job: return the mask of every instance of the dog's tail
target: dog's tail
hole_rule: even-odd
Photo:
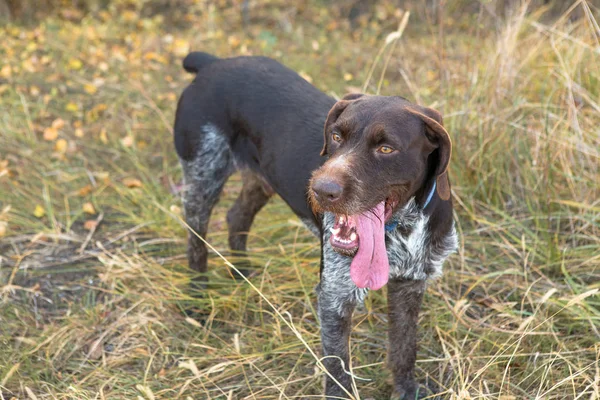
[[[219,58],[210,54],[202,52],[192,52],[187,55],[183,61],[183,67],[187,72],[194,73],[198,73],[200,69],[209,64],[218,60]]]

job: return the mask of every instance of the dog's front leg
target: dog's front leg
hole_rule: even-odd
[[[413,400],[418,398],[418,386],[414,379],[414,372],[417,350],[417,333],[418,315],[426,285],[424,280],[391,279],[388,284],[389,334],[389,346],[388,363],[393,375],[394,385],[394,398],[406,400]]]
[[[350,276],[350,265],[352,258],[341,255],[334,251],[329,241],[330,233],[329,228],[333,226],[334,218],[332,214],[326,214],[324,220],[324,234],[322,238],[322,253],[321,280],[317,289],[318,295],[318,311],[321,328],[321,334],[323,354],[323,362],[329,374],[325,379],[325,391],[328,399],[338,399],[351,398],[352,393],[349,360],[349,342],[352,324],[352,314],[357,303],[362,303],[366,294],[366,290],[357,288]]]
[[[321,327],[321,335],[323,354],[323,362],[329,374],[325,379],[325,391],[327,398],[349,398],[351,392],[351,378],[347,371],[349,371],[349,341],[351,329],[352,315],[355,304],[349,296],[345,298],[340,290],[336,291],[334,286],[329,284],[325,275],[321,281],[318,298],[318,310]]]

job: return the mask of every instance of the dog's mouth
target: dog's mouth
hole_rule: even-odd
[[[385,244],[385,223],[391,218],[398,201],[393,198],[388,198],[371,209],[359,214],[353,215],[336,214],[334,225],[331,229],[330,243],[335,251],[345,256],[354,257],[351,266],[351,276],[354,282],[358,287],[376,290],[382,287],[387,283],[389,272],[389,264]]]
[[[357,223],[358,219],[364,216],[371,218],[375,215],[374,211],[376,207],[361,214],[353,215],[337,214],[334,225],[330,230],[332,234],[330,240],[332,246],[338,253],[352,257],[358,252],[360,238],[357,232]],[[388,198],[384,203],[384,222],[388,222],[392,216],[394,210],[398,203],[396,199]]]

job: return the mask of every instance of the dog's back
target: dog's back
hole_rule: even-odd
[[[334,99],[322,93],[295,72],[276,61],[265,57],[241,57],[221,59],[205,53],[195,52],[187,56],[183,63],[185,69],[196,74],[196,78],[182,94],[177,111],[175,126],[175,144],[179,157],[183,160],[190,160],[196,157],[200,151],[202,141],[206,141],[205,127],[211,127],[226,139],[238,168],[250,169],[266,180],[297,214],[307,218],[312,217],[306,201],[306,188],[312,171],[320,166],[323,161],[319,155],[322,144],[322,132],[327,113],[334,103]],[[285,149],[289,157],[277,157]],[[292,149],[302,149],[299,153]]]

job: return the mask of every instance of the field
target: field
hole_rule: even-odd
[[[250,236],[251,259],[258,273],[245,283],[216,253],[208,260],[210,285],[204,298],[193,297],[185,254],[186,230],[181,221],[180,170],[172,141],[172,124],[178,95],[192,77],[181,68],[181,59],[192,49],[224,56],[260,53],[280,60],[327,93],[339,97],[351,90],[402,96],[441,111],[454,143],[451,175],[460,249],[445,265],[445,275],[429,285],[420,322],[420,347],[417,365],[417,380],[433,385],[442,399],[600,399],[600,32],[597,9],[583,1],[559,15],[549,15],[548,9],[526,4],[504,18],[483,7],[471,13],[409,13],[384,2],[351,20],[324,1],[304,0],[293,4],[284,1],[252,2],[246,27],[239,6],[195,1],[186,9],[157,13],[139,12],[144,2],[116,1],[107,8],[86,14],[66,7],[35,23],[0,25],[0,399],[270,399],[321,398],[323,373],[318,364],[320,341],[313,289],[318,281],[319,244],[280,199],[273,199],[258,216]],[[390,398],[390,378],[386,368],[386,289],[370,294],[364,307],[355,313],[352,341],[352,365],[358,388],[354,398]],[[231,264],[237,261],[228,254],[225,214],[239,190],[239,176],[231,178],[212,217],[208,240]],[[203,324],[185,315],[189,308],[209,313]]]

